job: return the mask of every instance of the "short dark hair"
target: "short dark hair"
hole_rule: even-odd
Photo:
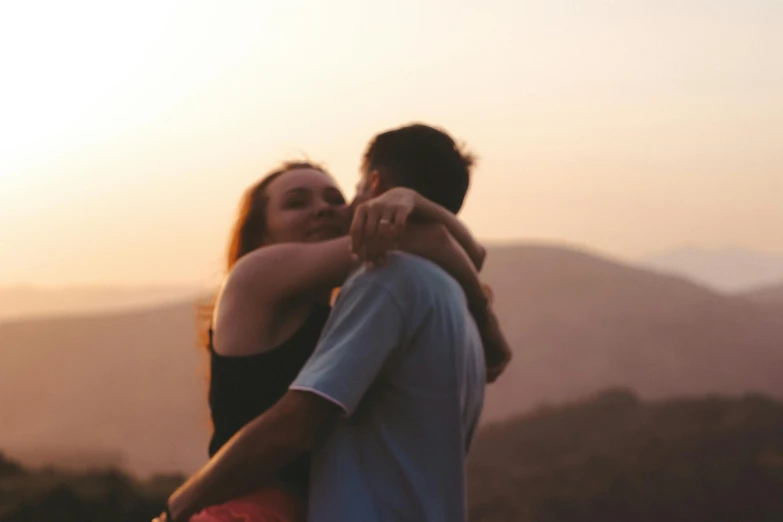
[[[393,184],[410,188],[455,213],[459,211],[462,205],[470,183],[470,170],[474,162],[474,156],[464,151],[446,132],[430,126],[418,123],[401,127],[379,134],[371,141],[364,155],[362,167],[363,176],[377,169],[383,174],[391,175]]]

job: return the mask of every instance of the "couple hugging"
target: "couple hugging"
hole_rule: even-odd
[[[458,522],[466,520],[465,459],[482,409],[485,383],[497,379],[512,357],[478,276],[486,253],[456,216],[467,192],[472,161],[446,132],[416,123],[376,135],[365,151],[356,198],[349,207],[335,182],[322,168],[310,163],[287,163],[246,191],[230,243],[226,277],[211,313],[207,337],[210,356],[209,402],[214,429],[209,448],[210,461],[170,497],[166,509],[155,521],[338,522],[408,521],[413,522]],[[331,307],[333,289],[341,288]]]

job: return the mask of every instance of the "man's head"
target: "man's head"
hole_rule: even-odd
[[[362,166],[362,177],[357,194],[357,203],[397,186],[405,187],[415,190],[425,197],[456,213],[461,207],[469,186],[470,172],[474,159],[470,154],[463,152],[451,137],[441,130],[422,124],[413,124],[384,132],[376,136],[370,143],[364,155]]]

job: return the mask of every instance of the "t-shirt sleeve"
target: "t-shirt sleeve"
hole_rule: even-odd
[[[406,336],[403,309],[392,294],[381,285],[372,281],[357,281],[345,288],[335,304],[315,351],[292,384],[291,389],[314,393],[336,404],[349,416],[354,413],[362,398],[389,359],[403,344]]]

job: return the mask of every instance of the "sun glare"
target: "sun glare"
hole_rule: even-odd
[[[4,77],[0,91],[0,154],[4,159],[3,173],[14,171],[45,155],[51,156],[130,123],[142,113],[155,109],[155,98],[150,96],[133,99],[132,95],[147,86],[151,76],[140,72],[155,62],[157,49],[165,47],[172,34],[169,30],[172,8],[164,2],[109,3],[97,1],[83,2],[8,2],[0,10],[0,45]]]

